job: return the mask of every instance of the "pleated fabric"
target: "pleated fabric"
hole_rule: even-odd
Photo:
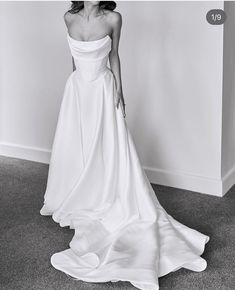
[[[72,38],[67,33],[67,38],[71,53],[74,58],[76,69],[68,78],[65,87],[53,143],[46,190],[44,198],[44,205],[40,211],[41,215],[51,215],[54,221],[62,227],[68,226],[75,231],[68,248],[52,255],[51,264],[57,269],[79,280],[89,282],[128,281],[138,289],[149,290],[159,290],[158,278],[182,267],[195,271],[202,271],[206,269],[208,263],[201,256],[210,237],[180,223],[167,213],[160,204],[141,165],[129,130],[120,108],[115,107],[116,90],[114,76],[107,64],[112,42],[109,36],[93,41],[79,41]]]

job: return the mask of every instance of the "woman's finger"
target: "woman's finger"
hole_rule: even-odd
[[[118,101],[117,99],[116,103],[117,109],[118,107],[120,102],[120,98],[118,98]]]
[[[121,106],[122,112],[124,119],[126,116],[125,109],[125,105],[122,101],[121,103]]]

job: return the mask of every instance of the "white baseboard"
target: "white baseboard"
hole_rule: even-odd
[[[168,186],[197,192],[216,196],[221,197],[232,187],[235,182],[235,166],[221,179],[215,179],[210,177],[206,177],[185,173],[187,172],[178,172],[144,166],[143,167],[151,183],[156,184]],[[49,149],[45,149],[17,144],[2,142],[0,142],[0,155],[44,163],[48,164],[50,160],[50,156],[51,152]]]
[[[234,166],[223,176],[222,180],[223,188],[223,195],[228,192],[231,187],[235,184],[235,166]]]
[[[222,179],[217,179],[213,178],[189,174],[185,172],[178,172],[160,169],[143,166],[144,169],[151,183],[163,185],[178,188],[184,189],[197,192],[216,196],[221,197],[232,187],[235,182],[235,167]]]
[[[4,142],[0,142],[0,155],[18,158],[33,161],[44,163],[49,163],[50,159],[50,154],[51,154],[50,150],[34,147],[17,144]]]

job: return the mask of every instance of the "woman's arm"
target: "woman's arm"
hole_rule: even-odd
[[[115,78],[117,93],[117,98],[116,102],[117,108],[118,108],[120,101],[122,108],[124,117],[126,116],[125,111],[125,103],[123,95],[122,87],[121,72],[121,68],[119,55],[118,51],[120,35],[121,34],[122,20],[121,14],[117,12],[113,12],[115,13],[112,13],[111,21],[112,29],[112,46],[111,50],[109,54],[109,58],[110,66]]]
[[[66,25],[67,29],[69,29],[69,26],[72,19],[71,17],[72,17],[71,13],[70,13],[67,11],[64,15],[64,21]],[[74,61],[74,59],[72,56],[72,63],[73,71],[77,70],[76,69]]]

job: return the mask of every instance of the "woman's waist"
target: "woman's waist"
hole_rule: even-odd
[[[97,67],[93,66],[85,66],[80,64],[76,64],[75,62],[76,71],[76,75],[80,78],[88,81],[92,81],[95,80],[104,74],[108,71],[110,71],[109,67],[106,65],[101,66]]]

